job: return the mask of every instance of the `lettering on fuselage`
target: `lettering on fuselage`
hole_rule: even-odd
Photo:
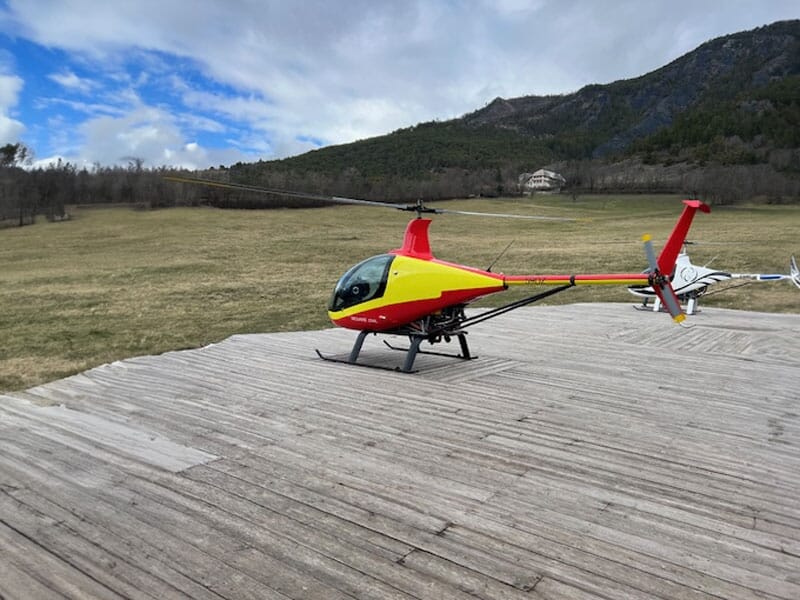
[[[379,322],[378,319],[373,318],[369,318],[361,316],[353,316],[349,319],[354,322],[370,324],[376,324]]]

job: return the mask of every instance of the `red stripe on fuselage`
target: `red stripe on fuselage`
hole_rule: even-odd
[[[332,321],[338,326],[351,329],[375,331],[385,331],[399,328],[424,317],[438,312],[450,306],[467,303],[485,295],[501,291],[506,288],[502,285],[491,287],[443,292],[439,298],[392,304],[354,314]]]

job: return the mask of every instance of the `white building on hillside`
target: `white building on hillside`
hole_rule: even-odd
[[[519,176],[519,183],[520,187],[525,194],[537,192],[558,192],[565,186],[566,182],[565,178],[558,173],[545,169],[540,169],[532,173],[524,173]]]

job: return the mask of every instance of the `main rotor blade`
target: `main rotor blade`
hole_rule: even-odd
[[[436,213],[443,214],[455,214],[473,216],[507,218],[514,218],[540,220],[557,221],[572,222],[576,219],[561,217],[555,217],[532,215],[525,215],[506,213],[491,213],[475,211],[469,211],[445,209],[434,209]]]
[[[266,194],[345,204],[364,205],[405,210],[414,210],[403,204],[388,203],[343,197],[292,191],[255,186],[197,178],[173,176],[164,176],[164,180],[186,183],[198,184],[216,187]]]
[[[703,245],[707,246],[714,245],[720,246],[741,245],[741,242],[733,242],[711,241],[685,240],[684,241],[684,245]]]
[[[164,180],[186,183],[197,184],[250,192],[342,204],[372,206],[376,207],[389,208],[421,214],[456,214],[474,216],[559,221],[574,221],[575,219],[556,217],[499,213],[490,213],[434,208],[427,206],[420,200],[413,204],[405,204],[375,201],[286,190],[270,188],[198,178],[179,176],[164,176]]]

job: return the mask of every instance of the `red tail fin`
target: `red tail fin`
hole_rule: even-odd
[[[701,201],[697,200],[683,200],[685,206],[670,236],[658,257],[657,263],[660,272],[665,275],[671,275],[682,246],[685,241],[693,219],[695,214],[698,209],[705,213],[709,213],[711,211],[710,207]]]

